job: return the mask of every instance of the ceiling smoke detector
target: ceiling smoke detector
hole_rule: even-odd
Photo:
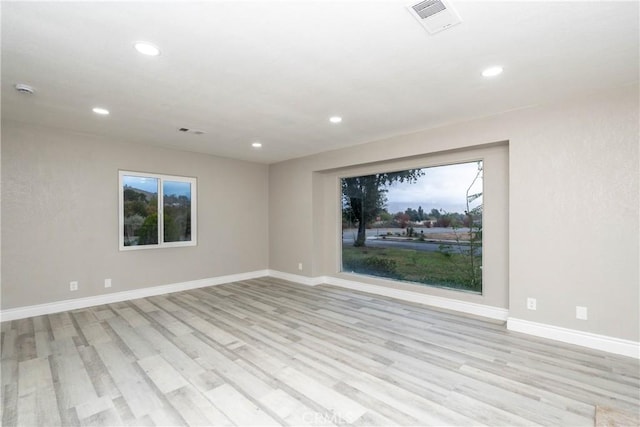
[[[407,7],[410,12],[427,30],[430,34],[434,34],[462,22],[461,18],[451,5],[448,0],[426,0]]]
[[[181,127],[182,128],[178,128],[178,131],[183,133],[187,133],[197,135],[201,135],[207,133],[201,130],[193,129],[192,129]]]
[[[26,94],[32,94],[34,93],[34,89],[30,86],[25,84],[20,84],[20,83],[15,85],[15,88],[18,92]]]

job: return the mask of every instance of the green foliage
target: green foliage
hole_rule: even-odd
[[[137,233],[139,237],[138,242],[139,246],[140,245],[158,244],[158,217],[157,212],[147,217]]]
[[[187,240],[191,237],[191,210],[190,201],[184,201],[183,199],[182,203],[174,202],[170,204],[165,202],[165,206],[163,207],[164,217],[164,242],[171,242]]]
[[[419,206],[418,210],[415,210],[411,208],[407,208],[404,213],[409,216],[410,220],[410,221],[417,222],[421,221],[427,218],[421,206]]]
[[[397,271],[397,262],[393,259],[387,257],[373,256],[352,256],[348,253],[343,253],[343,271],[348,271],[362,274],[395,279],[400,279],[401,277]],[[368,251],[363,251],[360,253],[366,255]]]
[[[138,245],[153,244],[157,243],[157,195],[149,193],[130,187],[123,188],[123,200],[124,204],[123,209],[124,218],[125,246]],[[155,229],[155,236],[153,234]]]
[[[393,218],[393,217],[390,213],[385,210],[382,210],[378,215],[383,223],[387,223],[391,221]]]
[[[166,213],[165,212],[164,219],[164,242],[174,242],[180,240],[180,231],[176,222],[172,216]]]
[[[138,229],[143,225],[144,221],[144,217],[138,214],[133,214],[124,218],[124,245],[129,246],[135,244],[136,240],[134,237]]]
[[[146,245],[158,243],[158,195],[140,190],[132,187],[124,187],[123,192],[123,201],[125,245]],[[165,242],[171,242],[187,240],[191,237],[191,199],[185,195],[165,194],[163,198],[163,237]]]
[[[454,259],[462,257],[462,255],[453,253],[447,257],[437,252],[426,252],[409,249],[387,248],[366,248],[344,247],[342,252],[343,264],[343,271],[370,275],[421,284],[452,288],[477,292],[482,291],[479,287],[471,285],[464,275],[452,268],[450,257]],[[366,258],[375,259],[367,262]]]
[[[127,187],[123,190],[123,199],[125,202],[130,201],[146,201],[146,196],[144,193],[137,191],[134,189]]]
[[[147,210],[147,215],[150,215],[157,214],[157,212],[158,200],[157,195],[154,194],[150,199],[148,203]]]
[[[442,262],[447,265],[451,273],[451,278],[453,281],[467,284],[469,290],[482,291],[482,257],[479,245],[472,246],[471,244],[458,240],[454,243],[440,245],[437,254],[442,257]]]

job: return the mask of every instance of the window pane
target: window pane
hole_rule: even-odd
[[[191,241],[191,207],[192,191],[190,182],[171,181],[165,180],[163,183],[163,206],[164,228],[164,242]]]
[[[158,186],[159,180],[156,178],[133,176],[122,176],[123,190],[124,246],[158,245]]]
[[[478,292],[482,291],[482,228],[483,162],[474,162],[346,178],[342,178],[342,271],[416,283]]]

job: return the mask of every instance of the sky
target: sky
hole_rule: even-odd
[[[466,163],[433,167],[423,169],[425,173],[416,183],[395,183],[388,187],[387,200],[387,211],[393,213],[404,211],[408,208],[417,209],[420,205],[425,212],[429,212],[434,208],[438,210],[442,209],[447,212],[456,212],[463,213],[466,209],[466,192],[478,172],[478,162]],[[483,184],[480,176],[468,194],[482,193]],[[482,200],[481,198],[470,204],[471,208],[479,205]]]
[[[186,196],[190,198],[191,192],[191,187],[190,183],[186,182],[164,181],[163,192],[165,196],[174,195],[178,196],[182,195]]]
[[[152,193],[158,193],[158,178],[149,178],[125,175],[123,178],[123,185],[129,186],[138,189]],[[191,192],[190,183],[186,182],[166,181],[164,181],[163,191],[165,195],[178,195],[176,196],[184,195],[190,197]]]

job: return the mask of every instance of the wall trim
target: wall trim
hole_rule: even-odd
[[[326,278],[323,276],[311,277],[293,274],[279,271],[275,270],[268,270],[268,276],[301,284],[309,286],[316,286],[326,282]]]
[[[423,304],[507,322],[507,329],[513,331],[554,340],[621,355],[640,359],[640,343],[628,340],[539,323],[509,317],[507,309],[458,300],[392,288],[329,276],[309,277],[282,272],[275,270],[268,270],[269,276],[309,286],[315,286],[321,284],[327,284]]]
[[[640,359],[640,342],[633,341],[571,329],[509,317],[507,320],[507,329],[513,331],[550,339],[576,345],[634,358]]]
[[[376,285],[359,282],[330,276],[324,278],[324,283],[337,286],[362,291],[407,301],[451,310],[479,316],[497,320],[506,321],[508,314],[508,309],[497,307],[426,294]]]
[[[274,270],[258,270],[256,271],[209,278],[87,297],[8,309],[0,311],[0,321],[8,321],[78,309],[147,297],[253,279],[268,276],[308,286],[326,284],[375,294],[498,320],[506,321],[508,330],[527,334],[634,358],[640,359],[640,342],[628,340],[509,317],[507,309],[392,288],[329,276],[308,277]]]
[[[90,307],[99,305],[112,303],[165,294],[199,288],[218,285],[263,277],[269,275],[269,270],[259,270],[251,272],[209,278],[131,290],[100,295],[66,300],[49,303],[13,308],[0,311],[0,321],[8,321]]]
[[[507,309],[431,295],[415,292],[397,289],[329,276],[308,277],[274,270],[268,270],[268,276],[310,286],[316,286],[322,284],[326,284],[375,294],[423,304],[436,307],[443,308],[465,313],[498,320],[506,321],[508,314]]]

